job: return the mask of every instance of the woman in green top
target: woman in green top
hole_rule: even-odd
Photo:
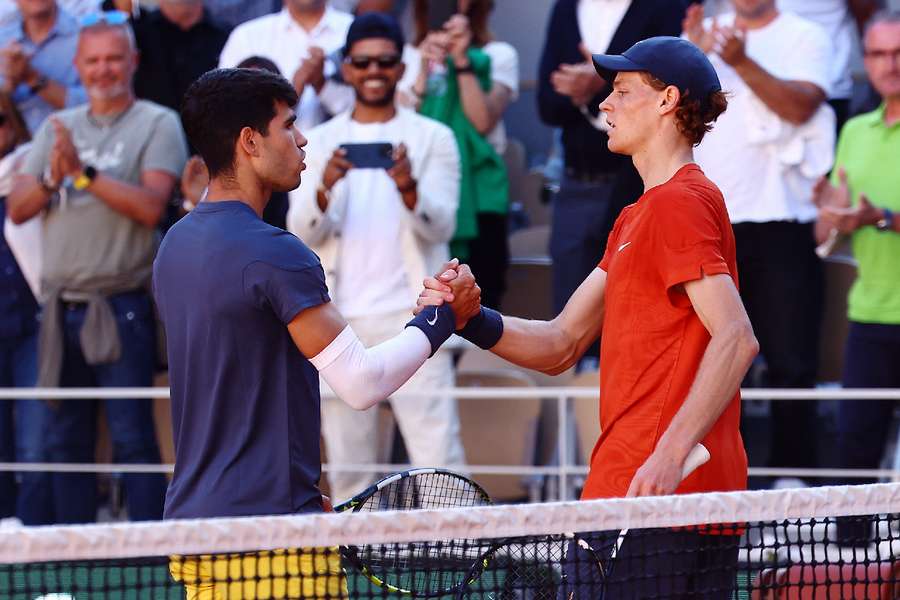
[[[414,48],[407,48],[404,55],[407,71],[399,86],[408,101],[422,113],[446,124],[454,131],[461,155],[461,188],[456,231],[450,247],[453,254],[467,261],[478,275],[484,304],[497,309],[505,286],[505,274],[509,259],[507,227],[509,183],[502,156],[506,147],[506,136],[501,117],[518,92],[518,56],[512,45],[494,40],[487,26],[494,0],[456,0],[456,13],[440,26],[440,3],[416,0],[414,10],[416,31]]]

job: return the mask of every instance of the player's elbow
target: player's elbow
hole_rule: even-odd
[[[362,411],[369,409],[383,399],[378,397],[374,394],[365,390],[359,390],[349,393],[346,392],[340,395],[341,400],[345,402],[349,406],[355,410]]]
[[[749,367],[753,360],[758,354],[760,350],[759,343],[755,335],[750,320],[745,318],[734,323],[730,329],[730,334],[732,338],[732,344],[734,351],[734,356],[737,357]]]

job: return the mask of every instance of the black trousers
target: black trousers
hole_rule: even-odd
[[[823,304],[823,271],[820,259],[816,255],[812,223],[781,222],[739,223],[734,225],[740,292],[768,368],[766,386],[783,388],[808,388],[815,386],[818,364],[819,341]],[[772,401],[770,463],[772,467],[812,468],[817,466],[816,401]]]
[[[736,579],[739,536],[725,535],[704,535],[692,531],[661,529],[629,530],[614,560],[609,557],[620,532],[598,532],[578,534],[594,550],[593,555],[574,541],[568,544],[562,566],[562,578],[557,593],[557,600],[616,600],[657,598],[671,600],[730,600],[736,587]]]
[[[878,324],[851,322],[845,350],[842,384],[844,388],[900,388],[900,325]],[[896,402],[892,400],[844,400],[838,404],[837,445],[840,468],[874,469],[878,467],[887,442]],[[864,545],[869,541],[871,522],[867,517],[838,519],[837,537],[841,543],[849,545]],[[849,479],[834,482],[838,484],[872,483],[876,480]]]

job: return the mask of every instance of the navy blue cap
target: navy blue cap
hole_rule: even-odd
[[[689,90],[691,98],[698,99],[705,104],[710,94],[721,90],[721,85],[714,67],[702,51],[690,41],[678,37],[660,36],[640,41],[620,55],[609,55],[599,54],[593,55],[593,63],[599,74],[612,84],[617,72],[642,71],[649,73],[666,84],[676,86],[684,96]]]
[[[349,53],[350,49],[354,43],[365,39],[380,38],[389,39],[396,43],[399,52],[403,52],[404,42],[404,37],[401,27],[395,18],[389,14],[377,12],[369,12],[355,18],[349,28],[345,44],[342,51],[345,58]]]

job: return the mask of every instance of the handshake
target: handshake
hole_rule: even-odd
[[[469,266],[465,264],[460,264],[459,259],[453,259],[443,265],[440,273],[423,281],[424,288],[418,298],[414,314],[419,315],[427,306],[439,306],[447,302],[453,311],[456,323],[456,330],[462,330],[470,320],[481,313],[481,291]]]

